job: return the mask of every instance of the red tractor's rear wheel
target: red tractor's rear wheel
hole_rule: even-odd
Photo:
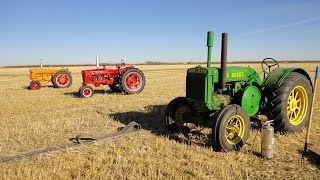
[[[144,88],[145,84],[145,79],[144,75],[142,71],[136,68],[131,68],[133,69],[127,69],[120,77],[120,85],[122,90],[127,94],[133,94],[141,92]]]
[[[79,91],[79,95],[84,98],[92,97],[92,96],[94,92],[93,88],[90,86],[86,86],[88,85],[80,87]]]
[[[30,84],[30,89],[32,90],[36,90],[40,89],[41,85],[39,81],[35,80],[33,81],[31,81]]]
[[[52,84],[53,82],[54,87],[59,88],[63,88],[70,87],[72,83],[72,77],[70,73],[66,71],[62,71],[58,72],[54,75],[52,79]]]

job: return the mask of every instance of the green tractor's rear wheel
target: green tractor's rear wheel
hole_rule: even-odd
[[[55,88],[66,88],[71,86],[72,82],[72,77],[70,73],[66,71],[60,71],[56,73],[55,73],[52,79],[52,82]]]
[[[40,82],[36,80],[34,80],[30,82],[30,87],[28,87],[32,90],[39,90],[41,86]]]
[[[311,104],[312,87],[309,80],[303,75],[299,73],[295,72],[291,72],[284,80],[280,87],[272,91],[272,93],[267,93],[269,94],[267,108],[267,114],[269,119],[274,120],[275,129],[280,131],[287,132],[300,132],[307,124],[309,120]]]
[[[192,112],[192,109],[190,105],[188,105],[188,104],[185,97],[178,97],[174,99],[167,105],[165,112],[165,123],[168,128],[171,132],[179,132],[185,130],[185,131],[189,131],[190,129],[186,126],[184,125],[185,121],[183,119],[183,114],[187,112]]]
[[[86,98],[91,97],[92,97],[92,96],[94,92],[93,88],[90,86],[86,85],[81,87],[80,86],[79,93],[80,97]]]
[[[250,119],[247,113],[242,107],[238,105],[233,104],[227,106],[221,110],[216,118],[216,122],[212,128],[213,142],[213,148],[218,151],[226,151],[239,150],[246,142],[249,136],[251,126],[250,125]]]

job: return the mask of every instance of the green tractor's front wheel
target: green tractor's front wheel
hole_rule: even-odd
[[[185,127],[185,122],[183,118],[183,114],[192,112],[192,108],[190,105],[189,106],[185,97],[178,97],[174,99],[167,105],[165,112],[165,123],[168,128],[171,132],[179,132],[185,130],[185,131],[189,131],[190,130],[186,125]]]
[[[246,142],[249,136],[251,126],[250,125],[250,119],[247,113],[242,107],[238,105],[233,104],[227,106],[220,111],[216,118],[216,121],[212,129],[213,141],[213,148],[218,151],[226,151],[239,150]]]
[[[274,125],[276,130],[287,132],[299,132],[308,124],[310,114],[312,89],[310,81],[303,75],[299,73],[295,72],[291,72],[284,80],[280,87],[271,91],[273,92],[269,93],[267,108],[267,114],[269,119],[274,120]]]

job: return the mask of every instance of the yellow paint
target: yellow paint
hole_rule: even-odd
[[[31,69],[29,70],[30,74],[29,78],[32,80],[37,80],[41,82],[49,82],[51,81],[53,76],[59,71],[64,70],[65,72],[65,69]]]
[[[237,78],[244,77],[244,72],[232,72],[231,74],[231,78]],[[227,76],[227,78],[229,74],[228,72]]]

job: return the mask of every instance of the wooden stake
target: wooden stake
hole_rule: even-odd
[[[313,108],[315,97],[317,85],[318,73],[318,67],[316,67],[315,75],[314,86],[313,91],[313,95],[311,107],[310,117],[307,129],[305,142],[304,146],[304,150],[302,156],[303,159],[306,154],[308,150],[308,146],[310,133],[311,124],[312,122]]]

